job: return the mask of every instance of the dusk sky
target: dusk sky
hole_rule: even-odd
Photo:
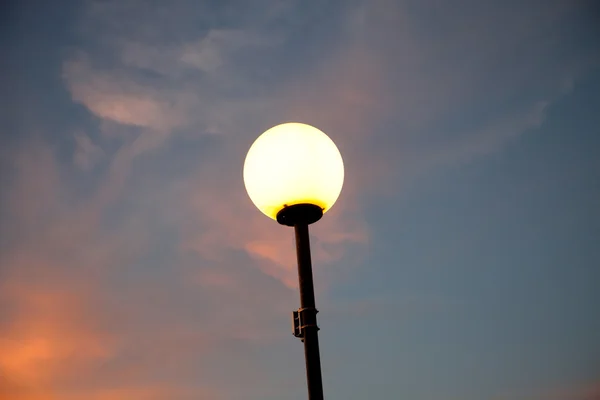
[[[311,231],[324,389],[326,399],[481,400],[599,400],[600,394],[600,10],[597,2],[570,0],[439,1],[397,0],[26,0],[1,2],[0,13],[0,400],[306,400],[303,344],[292,335],[291,313],[300,306],[293,231],[260,214],[249,199],[242,180],[243,161],[251,144],[263,131],[283,122],[302,122],[318,127],[336,142],[345,162],[345,184],[338,202]]]

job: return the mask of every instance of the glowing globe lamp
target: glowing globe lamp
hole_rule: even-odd
[[[243,173],[245,186],[251,200],[261,212],[282,224],[292,226],[300,221],[308,224],[315,222],[334,205],[342,189],[344,177],[343,161],[340,152],[332,140],[324,133],[318,129],[309,125],[300,123],[284,123],[268,130],[256,139],[249,150],[245,160]]]

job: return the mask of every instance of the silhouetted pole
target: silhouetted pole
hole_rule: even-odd
[[[318,206],[311,204],[298,204],[284,207],[277,215],[277,221],[283,225],[294,227],[298,268],[300,299],[301,307],[293,313],[294,336],[300,338],[304,343],[308,396],[308,400],[323,400],[323,391],[318,338],[318,330],[316,314],[312,268],[309,232],[308,225],[318,221],[323,215],[323,210]]]
[[[294,225],[295,233],[299,279],[300,301],[301,307],[298,312],[300,316],[300,334],[304,345],[308,393],[309,400],[323,400],[323,393],[318,336],[318,330],[316,314],[314,290],[310,246],[310,242],[308,225],[304,223]]]

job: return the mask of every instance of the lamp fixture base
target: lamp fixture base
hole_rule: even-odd
[[[298,204],[290,206],[284,206],[284,208],[278,212],[276,218],[278,223],[288,226],[295,226],[299,224],[304,224],[308,225],[318,221],[323,215],[323,209],[317,205],[311,204]]]

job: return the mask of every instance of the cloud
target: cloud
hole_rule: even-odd
[[[63,77],[74,101],[82,104],[101,119],[162,133],[167,136],[177,130],[194,129],[197,134],[226,133],[238,128],[245,115],[263,106],[262,97],[256,90],[263,91],[254,82],[252,54],[257,53],[257,57],[280,46],[284,41],[282,36],[272,32],[266,33],[251,27],[217,27],[207,16],[214,14],[215,10],[184,1],[175,2],[170,8],[156,7],[140,13],[138,9],[147,8],[142,3],[134,1],[127,5],[115,1],[99,2],[91,1],[86,3],[81,18],[80,34],[89,41],[88,46],[74,49],[63,65]],[[147,27],[164,25],[165,20],[179,21],[176,25],[158,35]],[[126,21],[126,29],[114,26],[114,21]],[[276,16],[278,12],[269,12],[260,16]]]
[[[193,129],[198,134],[224,133],[242,138],[255,134],[264,123],[255,119],[267,109],[283,118],[298,119],[327,126],[337,126],[338,130],[355,135],[364,126],[366,105],[372,106],[375,99],[363,95],[360,89],[348,85],[351,81],[364,82],[363,67],[354,62],[353,67],[340,70],[343,78],[330,85],[330,96],[322,100],[342,102],[329,113],[323,114],[323,102],[315,103],[307,110],[303,109],[313,95],[301,86],[266,92],[251,80],[253,57],[248,57],[239,64],[241,55],[261,51],[276,51],[285,41],[281,34],[267,35],[253,28],[215,28],[207,27],[193,36],[179,36],[175,41],[167,35],[156,42],[143,32],[136,30],[119,35],[109,32],[108,50],[117,61],[109,68],[92,66],[104,64],[89,53],[78,53],[64,65],[64,77],[75,101],[81,102],[98,117],[125,125],[133,125],[143,129],[136,139],[123,145],[112,163],[114,188],[126,185],[129,168],[137,156],[159,148],[175,133]],[[185,217],[196,222],[196,231],[183,229],[183,249],[193,249],[203,257],[214,261],[225,257],[229,251],[240,250],[251,256],[263,272],[280,280],[290,287],[296,286],[295,257],[290,234],[287,239],[279,234],[276,226],[269,227],[261,215],[256,214],[245,195],[236,169],[221,170],[214,176],[214,165],[201,164],[200,170],[190,182],[204,182],[200,185],[190,185],[180,198],[193,200],[178,207],[198,219]],[[317,260],[330,263],[342,257],[344,245],[366,243],[366,230],[359,217],[345,224],[340,213],[331,213],[329,224],[322,224],[316,235],[314,252]],[[118,6],[102,6],[100,12],[95,5],[83,16],[95,25],[107,18],[125,18],[129,12]],[[222,149],[218,161],[237,168],[242,157],[240,141]],[[349,179],[344,194],[352,205],[353,181]],[[144,22],[157,19],[156,12],[138,17]],[[276,18],[290,10],[285,7],[269,17]],[[310,90],[324,82],[308,81]],[[145,70],[158,74],[147,79]],[[253,95],[246,97],[244,92],[249,89]],[[344,209],[342,201],[336,209]],[[334,67],[340,67],[337,57]],[[347,107],[354,109],[349,115]]]
[[[70,60],[64,64],[64,77],[71,92],[74,101],[82,103],[94,114],[98,117],[126,125],[130,125],[162,131],[168,131],[186,122],[186,113],[191,111],[187,108],[192,105],[194,99],[188,99],[185,93],[181,94],[169,90],[165,91],[160,91],[136,81],[121,73],[112,74],[104,71],[96,71],[85,57]]]
[[[76,149],[74,155],[74,161],[75,165],[85,171],[89,170],[95,166],[105,155],[101,147],[93,143],[90,137],[83,133],[79,133],[74,136],[76,144]]]
[[[257,121],[258,115],[268,113],[279,116],[276,122],[287,120],[304,120],[359,142],[367,140],[371,151],[379,151],[383,157],[361,161],[367,167],[352,172],[365,175],[365,182],[377,181],[367,171],[380,178],[395,169],[413,170],[412,166],[398,165],[389,150],[412,142],[427,134],[427,139],[433,143],[451,141],[456,129],[447,126],[447,118],[469,120],[490,117],[476,126],[463,127],[475,137],[464,143],[479,142],[478,135],[489,136],[492,131],[500,132],[503,127],[491,128],[492,124],[514,120],[537,104],[551,102],[560,96],[568,85],[598,60],[573,52],[566,54],[560,63],[553,62],[561,44],[578,38],[561,34],[563,24],[569,21],[578,5],[558,0],[542,6],[534,1],[521,4],[517,13],[511,4],[467,4],[473,9],[469,14],[437,3],[426,3],[413,7],[410,2],[377,1],[368,3],[356,2],[338,10],[340,40],[320,59],[306,61],[308,75],[297,74],[279,59],[291,55],[282,50],[291,45],[291,33],[281,29],[268,32],[263,27],[289,21],[294,14],[299,24],[305,22],[293,1],[278,2],[266,1],[264,8],[274,12],[237,19],[223,11],[199,6],[191,10],[187,1],[175,2],[172,7],[139,11],[135,1],[126,6],[117,2],[90,2],[83,13],[81,32],[93,43],[100,43],[102,51],[78,53],[65,63],[65,79],[75,100],[85,105],[98,117],[124,124],[133,125],[168,135],[174,131],[194,131],[198,134],[215,133],[239,134],[265,122]],[[369,138],[391,124],[393,120],[392,133],[378,142]],[[418,158],[438,157],[435,145],[431,155],[424,147]],[[346,152],[364,153],[362,144],[348,146]],[[161,29],[165,21],[179,21],[174,29]],[[495,107],[502,108],[503,118],[485,110]],[[473,145],[466,144],[462,152],[477,151]],[[135,21],[118,28],[118,20]],[[224,27],[214,25],[218,15]],[[393,141],[396,146],[387,146],[384,140]],[[529,128],[514,126],[522,132]],[[268,70],[269,79],[261,78]],[[529,97],[518,95],[527,92]]]
[[[250,48],[264,46],[270,46],[280,44],[281,39],[260,35],[256,33],[240,30],[211,29],[206,36],[196,43],[185,44],[181,53],[180,60],[184,65],[193,67],[207,73],[212,73],[225,64],[231,53],[242,48]]]
[[[0,394],[5,398],[24,400],[120,400],[125,399],[148,400],[178,399],[185,400],[191,400],[200,398],[210,400],[218,400],[222,398],[218,393],[215,393],[209,389],[185,388],[180,386],[173,387],[169,387],[162,385],[147,385],[138,387],[134,386],[120,387],[100,390],[94,393],[90,393],[85,391],[73,391],[70,393],[60,393],[56,394],[48,391],[24,389],[17,386],[7,384],[3,385],[0,377]]]
[[[93,363],[105,361],[112,356],[115,349],[110,337],[104,336],[92,325],[89,316],[86,316],[85,293],[71,291],[66,293],[60,290],[53,291],[42,286],[25,288],[24,285],[17,288],[3,286],[3,303],[13,304],[15,316],[2,331],[4,339],[0,340],[0,349],[3,355],[0,365],[5,374],[13,380],[43,386],[49,385],[53,380],[58,379],[57,373],[81,373],[81,368]]]
[[[500,151],[510,142],[541,127],[551,106],[570,92],[574,82],[584,76],[600,62],[595,52],[587,52],[577,34],[564,34],[566,27],[573,23],[580,10],[576,3],[561,1],[541,4],[534,1],[515,6],[511,3],[467,3],[462,7],[447,6],[441,3],[417,3],[380,0],[363,4],[348,15],[347,23],[353,39],[318,71],[324,76],[317,91],[309,87],[304,91],[313,98],[301,100],[305,113],[320,120],[327,126],[332,114],[348,121],[347,127],[339,130],[345,134],[353,133],[354,145],[343,150],[355,159],[355,169],[347,174],[360,180],[361,191],[383,193],[393,190],[403,183],[441,166],[450,166]],[[343,123],[336,121],[335,128],[339,129]]]
[[[12,245],[0,256],[0,343],[2,379],[0,393],[20,399],[107,399],[131,396],[142,399],[221,398],[228,388],[212,385],[209,378],[214,354],[237,342],[273,340],[273,324],[281,315],[281,301],[271,303],[275,298],[284,299],[291,294],[275,281],[265,281],[258,267],[243,271],[232,270],[233,259],[224,253],[216,261],[217,270],[209,266],[200,257],[180,254],[177,245],[164,247],[164,224],[169,222],[168,212],[158,219],[148,217],[180,205],[172,196],[153,195],[153,202],[143,205],[144,194],[122,185],[118,197],[104,198],[102,184],[94,194],[79,198],[71,195],[74,182],[61,172],[65,166],[57,160],[55,151],[39,142],[29,142],[13,157],[14,174],[6,205],[13,218],[2,224],[2,238],[11,237]],[[133,196],[137,205],[115,220],[111,215],[124,196]],[[163,264],[148,255],[160,245],[170,264]],[[249,307],[263,310],[260,319],[248,313]],[[210,304],[218,303],[221,311],[215,314]],[[105,179],[115,179],[109,172]]]
[[[196,172],[180,182],[183,189],[177,202],[179,210],[190,210],[179,228],[183,251],[192,250],[207,260],[218,261],[232,251],[243,251],[255,260],[260,270],[293,288],[296,282],[292,241],[283,236],[249,205],[239,178],[240,162],[253,137],[271,125],[285,121],[302,121],[318,126],[332,136],[343,152],[348,176],[340,203],[314,231],[314,252],[318,262],[330,264],[343,257],[345,247],[368,244],[368,228],[362,218],[362,205],[375,193],[389,192],[397,183],[433,168],[479,157],[502,148],[506,142],[543,124],[545,108],[565,92],[565,85],[584,70],[588,62],[574,57],[558,67],[542,68],[554,52],[551,42],[558,39],[551,27],[568,17],[570,8],[561,1],[540,11],[534,4],[524,6],[519,14],[507,6],[473,7],[473,15],[466,16],[440,4],[426,4],[411,8],[410,4],[381,0],[369,3],[354,3],[338,12],[340,37],[317,62],[309,59],[301,73],[265,56],[284,58],[292,36],[281,29],[269,35],[258,26],[279,23],[295,11],[293,1],[268,16],[217,25],[208,18],[195,29],[190,29],[187,2],[176,3],[172,9],[145,10],[127,29],[106,30],[115,20],[130,19],[133,8],[114,3],[90,4],[83,16],[85,36],[102,45],[102,52],[78,51],[64,65],[64,78],[74,98],[103,120],[141,128],[134,139],[126,141],[112,161],[112,178],[107,181],[106,192],[115,196],[132,178],[129,173],[138,156],[166,147],[175,134],[192,141],[208,134],[223,133],[217,157],[195,163]],[[147,27],[173,17],[183,17],[175,29],[160,35]],[[480,118],[470,118],[471,108],[491,108],[516,98],[501,114],[487,112]],[[442,20],[431,30],[423,30],[424,23],[446,13],[457,18]],[[465,25],[477,23],[481,33],[475,41]],[[451,114],[470,123],[444,123]],[[273,72],[268,80],[257,78],[263,69]],[[524,88],[534,94],[530,97],[518,98]],[[516,28],[505,33],[506,19]],[[535,13],[536,24],[524,23]]]
[[[128,240],[127,246],[119,246],[120,239],[97,230],[97,213],[93,207],[73,207],[74,200],[68,195],[61,169],[49,147],[35,141],[27,144],[14,157],[14,175],[6,204],[9,214],[14,217],[4,220],[1,237],[12,239],[12,246],[7,246],[0,259],[0,272],[3,278],[0,287],[0,351],[3,355],[0,364],[5,380],[26,398],[38,398],[38,392],[48,396],[57,382],[89,373],[98,365],[113,357],[117,348],[116,338],[103,322],[106,315],[97,302],[102,301],[97,280],[112,263],[126,262],[130,254],[136,252],[136,241]]]
[[[586,385],[582,385],[582,386],[564,390],[559,390],[553,393],[548,396],[549,399],[576,400],[595,400],[600,398],[600,383],[597,382]]]
[[[512,114],[489,122],[485,125],[469,131],[457,132],[453,137],[441,140],[434,144],[427,140],[420,139],[407,143],[407,147],[403,152],[403,157],[407,160],[406,164],[412,168],[411,172],[417,176],[422,172],[437,167],[471,161],[479,157],[498,151],[512,140],[516,140],[520,135],[539,128],[543,123],[546,117],[546,108],[550,102],[542,101],[532,105],[532,107],[519,114]],[[424,153],[428,153],[428,158],[418,158]]]
[[[192,250],[202,257],[211,260],[221,260],[232,251],[243,251],[257,261],[257,266],[266,274],[282,281],[286,286],[293,288],[297,287],[296,257],[293,239],[293,230],[280,226],[274,221],[270,220],[255,209],[244,191],[241,175],[235,171],[224,171],[219,175],[211,168],[201,169],[183,186],[177,197],[183,201],[179,209],[188,210],[186,217],[187,223],[181,223],[183,241],[182,250]],[[318,230],[313,230],[313,254],[315,262],[328,264],[341,259],[344,246],[365,244],[367,240],[366,228],[358,218],[343,219],[344,204],[338,204],[319,224]],[[203,182],[200,187],[196,182]]]

